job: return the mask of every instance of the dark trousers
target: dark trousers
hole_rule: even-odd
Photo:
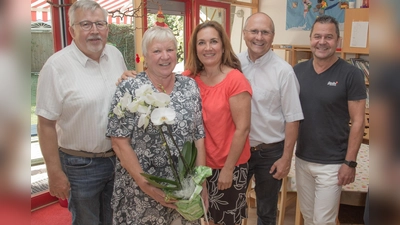
[[[254,173],[255,179],[255,186],[257,209],[257,217],[258,215],[257,225],[275,225],[276,223],[277,210],[278,196],[282,184],[282,180],[278,180],[272,177],[273,174],[268,173],[274,162],[281,158],[283,154],[284,142],[277,145],[252,152],[251,157],[249,161],[249,168],[248,179],[250,179]]]

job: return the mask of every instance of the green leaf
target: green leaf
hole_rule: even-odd
[[[152,175],[145,173],[141,173],[141,175],[145,177],[148,182],[152,185],[158,188],[166,190],[176,190],[180,189],[177,182],[172,180],[167,179]]]
[[[189,166],[192,170],[194,167],[197,156],[197,149],[193,140],[192,145],[192,151],[191,160],[189,164]]]
[[[189,168],[186,168],[181,157],[179,158],[178,165],[178,169],[180,178],[182,179],[187,176],[188,173],[193,171],[197,155],[197,149],[195,145],[194,141],[186,141],[182,149],[181,153],[185,162],[188,167]]]

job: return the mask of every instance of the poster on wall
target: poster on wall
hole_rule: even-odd
[[[317,17],[323,15],[329,15],[335,17],[338,21],[340,30],[343,30],[344,18],[345,11],[344,9],[348,7],[348,1],[340,0],[287,0],[286,28],[286,30],[311,30],[312,25]]]

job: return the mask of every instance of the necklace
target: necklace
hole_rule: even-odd
[[[163,92],[166,93],[166,91],[163,85],[162,84],[158,84],[158,89]]]
[[[166,89],[171,85],[169,85],[166,87],[160,83],[154,81],[153,76],[149,73],[147,73],[150,80],[158,91],[165,93],[167,93],[167,90]]]

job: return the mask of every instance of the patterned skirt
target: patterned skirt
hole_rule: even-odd
[[[221,169],[213,169],[212,176],[207,178],[207,185],[209,197],[209,204],[208,219],[216,224],[227,225],[240,224],[242,223],[242,219],[247,218],[247,209],[246,198],[247,184],[248,164],[247,163],[236,166],[233,173],[233,179],[232,186],[228,189],[222,190],[218,190],[217,186],[218,182],[218,179]]]

